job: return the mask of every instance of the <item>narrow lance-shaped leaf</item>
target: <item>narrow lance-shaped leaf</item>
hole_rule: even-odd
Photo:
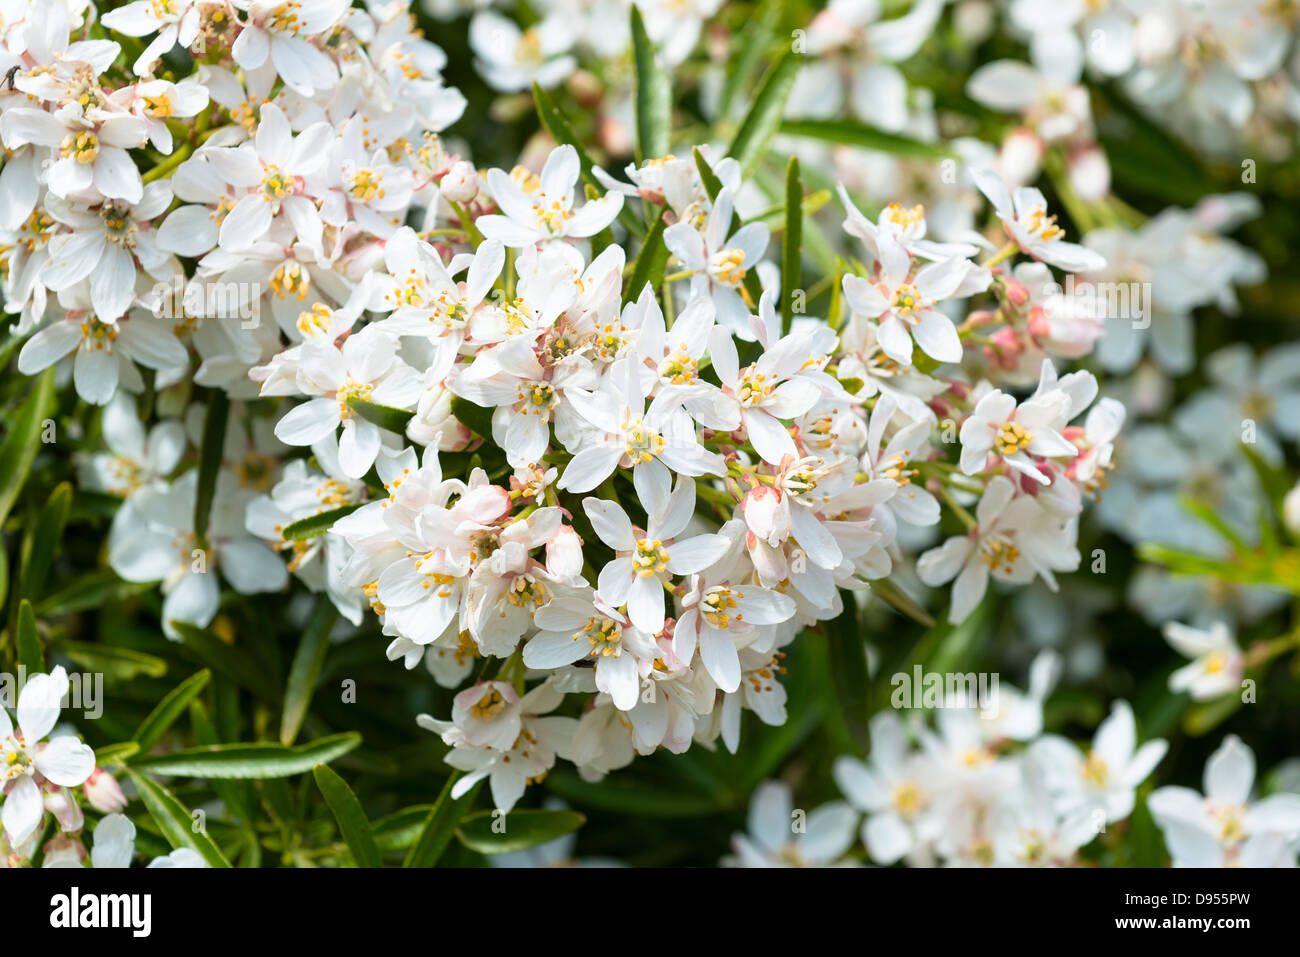
[[[339,827],[342,836],[358,866],[370,868],[381,867],[382,863],[371,826],[359,800],[344,780],[329,768],[322,764],[313,768],[313,776]]]
[[[286,689],[280,734],[281,744],[290,745],[295,740],[307,713],[329,649],[329,636],[338,618],[338,612],[328,597],[322,597],[303,634],[292,663]]]
[[[456,829],[456,835],[464,845],[482,854],[491,855],[525,850],[551,841],[569,834],[581,827],[586,819],[581,813],[567,809],[525,810],[514,811],[499,817],[495,811],[480,812],[465,817]]]
[[[802,189],[799,173],[799,163],[797,157],[791,157],[787,167],[785,196],[786,204],[786,223],[783,238],[783,257],[782,290],[782,331],[787,334],[792,326],[796,297],[803,294],[801,289],[802,201]]]
[[[308,744],[289,747],[271,743],[226,744],[184,749],[157,755],[138,757],[130,762],[134,768],[160,774],[205,778],[250,779],[286,777],[310,771],[316,764],[329,762],[355,749],[361,742],[361,736],[355,732],[346,732],[319,739]]]
[[[779,130],[782,134],[809,138],[903,156],[934,159],[951,157],[953,153],[949,147],[941,143],[929,143],[898,134],[878,130],[850,120],[788,120],[780,123]]]
[[[467,792],[456,799],[451,798],[451,792],[462,773],[456,770],[448,779],[425,820],[416,843],[411,848],[403,864],[407,868],[417,867],[425,868],[434,866],[448,845],[462,816],[472,804],[482,783],[478,782]]]
[[[197,852],[211,867],[230,868],[229,861],[208,835],[200,819],[196,819],[171,791],[140,773],[128,770],[140,798],[170,845],[175,849],[188,848]]]
[[[25,483],[33,461],[41,443],[41,435],[44,423],[54,405],[54,368],[52,367],[32,379],[27,397],[11,421],[3,443],[0,447],[0,526],[4,523]]]
[[[788,50],[769,71],[752,104],[730,144],[727,154],[739,161],[743,175],[748,175],[757,164],[772,137],[778,130],[786,104],[800,66],[800,54]]]
[[[666,227],[665,218],[661,214],[653,224],[635,261],[624,297],[624,305],[636,300],[646,285],[656,288],[662,282],[669,254],[663,238]]]
[[[35,614],[31,602],[24,598],[20,603],[17,615],[17,644],[18,662],[28,674],[45,672],[45,663],[43,650],[37,630]]]
[[[204,668],[187,678],[165,696],[143,721],[133,736],[141,751],[148,751],[157,743],[180,715],[185,712],[190,702],[207,687],[212,673]]]
[[[640,162],[661,157],[667,154],[670,146],[671,106],[671,85],[669,76],[656,61],[655,49],[647,33],[639,8],[631,5],[631,31],[636,80],[636,95],[635,99],[638,158]]]
[[[209,389],[206,414],[203,428],[194,518],[193,522],[195,539],[201,544],[205,542],[220,468],[223,455],[229,409],[229,399],[222,389]]]
[[[324,534],[335,522],[361,507],[362,503],[353,503],[335,508],[326,510],[291,523],[281,529],[282,538],[287,541],[304,541]]]

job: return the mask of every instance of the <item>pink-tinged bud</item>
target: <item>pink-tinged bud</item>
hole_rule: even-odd
[[[1037,338],[1044,338],[1049,336],[1051,332],[1051,324],[1044,310],[1041,306],[1035,306],[1031,311],[1028,324],[1028,328],[1031,334]]]
[[[564,580],[574,579],[581,574],[583,565],[582,540],[570,526],[561,526],[554,537],[547,543],[545,549],[547,571],[557,578]]]
[[[566,82],[567,87],[579,104],[586,108],[593,108],[598,106],[605,93],[605,87],[599,77],[587,70],[577,70],[570,75]]]
[[[997,331],[994,335],[990,337],[996,348],[1005,355],[1017,355],[1024,350],[1024,344],[1017,332],[1009,327],[1006,327]]]
[[[788,505],[780,491],[769,486],[760,485],[748,491],[741,504],[741,510],[749,531],[758,538],[776,548],[790,533],[791,523]]]
[[[599,142],[606,151],[614,155],[625,155],[633,152],[635,143],[630,126],[616,118],[611,116],[606,116],[600,122],[597,129]]]
[[[84,825],[84,817],[78,804],[69,788],[56,786],[46,781],[43,796],[44,807],[57,819],[61,830],[68,832],[80,831]]]
[[[87,854],[85,847],[79,840],[65,835],[59,835],[44,844],[44,859],[43,866],[47,867],[58,866],[80,866],[85,861]]]
[[[94,809],[104,814],[121,812],[126,806],[127,800],[117,780],[111,775],[101,769],[96,767],[82,787],[86,797]]]
[[[451,202],[463,204],[471,202],[478,193],[478,177],[476,169],[470,162],[462,160],[454,164],[440,181],[439,188],[444,198]]]
[[[1020,282],[1008,275],[1003,278],[1006,300],[1017,308],[1021,308],[1030,300],[1030,294],[1027,288]]]

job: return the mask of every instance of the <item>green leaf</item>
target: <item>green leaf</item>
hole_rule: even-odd
[[[850,120],[788,120],[780,124],[780,132],[784,134],[810,138],[903,156],[932,159],[948,158],[954,155],[949,147],[940,143],[928,143],[897,134],[881,131]]]
[[[37,602],[36,609],[41,617],[53,618],[101,607],[109,602],[152,591],[157,585],[152,582],[136,583],[123,580],[110,570],[97,570],[80,577]]]
[[[337,521],[361,507],[362,503],[353,503],[335,508],[326,510],[291,523],[281,529],[282,538],[287,541],[304,541],[325,533]]]
[[[172,620],[171,625],[181,637],[183,643],[202,664],[263,699],[276,702],[280,701],[282,692],[277,680],[267,672],[263,664],[239,646],[227,644],[210,632],[187,622]]]
[[[30,601],[24,598],[20,602],[17,618],[17,647],[18,663],[25,668],[28,674],[46,672],[44,655],[40,639],[37,631],[35,614]]]
[[[869,744],[868,723],[870,712],[870,680],[867,667],[866,648],[858,621],[857,604],[852,593],[841,590],[843,610],[837,617],[826,622],[831,678],[839,706],[826,709],[835,721],[843,725],[843,731],[859,753],[865,753]]]
[[[211,867],[228,868],[230,864],[217,846],[198,824],[187,808],[165,787],[140,774],[127,769],[146,808],[173,849],[189,848],[199,853]]]
[[[408,848],[418,839],[425,821],[434,805],[426,804],[407,807],[376,820],[371,827],[377,846],[381,852],[404,850]]]
[[[456,836],[467,847],[482,854],[491,855],[525,850],[557,839],[575,831],[585,823],[585,818],[580,812],[564,809],[539,810],[525,809],[510,812],[502,817],[494,811],[484,811],[465,817],[456,830]],[[498,828],[505,825],[502,833],[494,832],[494,825]]]
[[[98,766],[105,766],[111,764],[123,764],[140,750],[138,743],[134,741],[125,741],[111,744],[94,749],[95,761]]]
[[[194,518],[193,522],[195,539],[204,548],[219,473],[223,457],[230,400],[222,389],[209,389],[202,436]]]
[[[571,126],[550,95],[534,81],[532,89],[534,101],[539,120],[544,128],[556,142],[572,146],[579,157],[581,179],[603,196],[605,189],[592,173],[593,163]],[[645,227],[624,203],[617,219],[637,238],[644,236]]]
[[[462,774],[456,770],[447,780],[435,803],[429,811],[421,828],[418,839],[404,860],[403,867],[433,867],[444,852],[462,817],[472,804],[482,783],[478,782],[466,793],[455,799],[451,799],[451,791]]]
[[[158,657],[129,648],[101,643],[78,642],[59,638],[51,641],[53,648],[87,671],[103,673],[108,680],[126,681],[143,676],[158,678],[167,673],[167,662]]]
[[[156,744],[175,721],[187,708],[190,702],[207,687],[211,677],[211,672],[204,668],[187,678],[165,696],[143,721],[133,736],[133,740],[138,744],[140,751],[147,752]]]
[[[382,863],[372,830],[361,804],[347,783],[335,772],[322,764],[313,768],[313,776],[339,826],[340,832],[358,866],[370,868],[381,867]]]
[[[799,175],[799,163],[797,157],[791,156],[787,167],[785,193],[786,223],[783,238],[783,268],[781,280],[782,296],[781,308],[783,333],[788,333],[793,322],[795,299],[800,293],[801,276],[802,214],[803,193]]]
[[[412,411],[395,408],[370,402],[359,398],[348,398],[348,406],[364,419],[386,430],[400,435],[404,435],[408,423],[414,415]]]
[[[164,754],[140,757],[130,762],[133,768],[151,773],[185,777],[232,779],[255,779],[287,777],[309,771],[317,764],[327,763],[355,749],[361,742],[361,735],[355,732],[346,732],[321,738],[308,744],[293,746],[265,743],[242,743],[205,746],[174,751]]]
[[[491,422],[493,413],[491,409],[485,408],[459,396],[453,396],[451,403],[451,409],[452,413],[460,423],[476,434],[490,442],[492,441],[492,433]]]
[[[772,137],[778,130],[787,100],[800,66],[800,55],[788,50],[768,72],[753,103],[729,145],[727,153],[739,162],[743,176],[748,176],[757,164]]]
[[[54,368],[50,367],[29,381],[27,397],[13,418],[0,450],[0,526],[5,522],[24,485],[39,446],[43,424],[53,408],[55,399]]]
[[[636,78],[635,104],[637,137],[637,157],[639,162],[666,156],[670,147],[672,96],[670,77],[656,62],[655,49],[647,33],[639,8],[631,5],[631,35]]]
[[[761,12],[746,23],[744,31],[733,34],[740,48],[734,62],[727,67],[722,93],[719,100],[717,117],[722,120],[729,119],[741,92],[751,86],[760,62],[770,49],[782,6],[781,0],[770,0],[762,5]]]
[[[65,481],[57,486],[38,516],[30,534],[30,546],[26,551],[20,574],[20,595],[34,601],[40,597],[56,551],[61,546],[72,498],[72,484]]]
[[[303,634],[292,663],[286,689],[281,723],[280,740],[283,745],[291,745],[295,740],[307,713],[329,649],[329,636],[338,617],[337,609],[327,597],[321,597],[318,602],[316,609]]]
[[[669,254],[663,238],[666,227],[665,217],[661,214],[652,225],[634,263],[624,297],[624,306],[636,300],[647,284],[656,289],[662,281]]]

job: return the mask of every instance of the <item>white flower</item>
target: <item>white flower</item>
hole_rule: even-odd
[[[634,483],[640,500],[648,516],[645,530],[635,528],[623,508],[616,502],[589,497],[583,499],[583,507],[599,539],[615,551],[616,558],[599,573],[598,590],[612,607],[627,606],[629,619],[640,630],[654,637],[663,630],[666,610],[665,586],[672,576],[700,573],[722,557],[729,548],[728,540],[717,534],[698,535],[678,541],[694,514],[696,497],[695,482],[687,476],[680,477],[670,494],[668,473],[663,470],[634,472]]]
[[[262,66],[269,58],[286,86],[305,97],[313,97],[317,92],[331,89],[338,80],[338,70],[332,59],[308,39],[326,34],[350,6],[348,0],[294,0],[288,4],[281,0],[234,0],[236,6],[246,12],[246,19],[231,49],[231,56],[244,70],[252,70]]]
[[[1085,755],[1070,741],[1055,735],[1045,735],[1030,746],[1030,757],[1042,768],[1045,783],[1064,813],[1080,811],[1097,812],[1108,824],[1120,820],[1132,812],[1136,790],[1165,755],[1168,745],[1163,739],[1154,739],[1138,747],[1136,725],[1131,707],[1125,701],[1118,701],[1096,731],[1089,751]]]
[[[763,460],[779,466],[786,457],[798,457],[798,450],[787,428],[781,420],[797,418],[810,410],[823,394],[818,383],[802,374],[810,360],[815,359],[813,339],[806,333],[793,332],[770,345],[754,363],[741,370],[736,346],[728,329],[718,326],[709,333],[709,353],[728,403],[717,403],[720,418],[739,418],[750,443]]]
[[[35,674],[28,679],[18,697],[16,728],[5,708],[0,707],[0,782],[3,786],[4,800],[0,815],[5,834],[11,844],[19,845],[33,835],[39,826],[45,810],[38,777],[60,787],[77,787],[84,783],[94,769],[95,762],[93,750],[73,735],[60,735],[43,742],[58,720],[62,700],[69,690],[69,681],[63,666],[57,666],[48,674]]]
[[[1204,796],[1189,787],[1167,786],[1154,790],[1148,798],[1148,807],[1162,830],[1175,867],[1269,866],[1296,866],[1296,839],[1300,834],[1300,795],[1284,792],[1254,801],[1250,798],[1255,775],[1255,759],[1252,750],[1235,735],[1228,735],[1207,761],[1204,772]]]
[[[1193,659],[1190,663],[1173,672],[1168,679],[1171,691],[1189,693],[1194,700],[1207,700],[1239,691],[1244,667],[1244,655],[1234,640],[1227,624],[1221,621],[1212,622],[1206,631],[1172,621],[1163,626],[1163,635],[1172,647],[1185,657]]]
[[[328,122],[315,123],[295,136],[284,113],[274,103],[265,103],[261,109],[260,119],[254,139],[239,146],[214,148],[205,151],[207,159],[221,180],[239,189],[249,190],[226,215],[220,226],[219,243],[225,249],[237,251],[250,247],[271,229],[273,219],[283,211],[300,239],[312,248],[320,248],[322,221],[315,203],[305,195],[304,178],[320,169],[328,159],[335,134]]]
[[[724,187],[718,194],[701,233],[688,222],[678,222],[664,231],[664,243],[686,269],[692,271],[691,297],[707,295],[714,301],[716,319],[721,325],[742,339],[753,341],[756,335],[750,323],[752,300],[747,304],[740,290],[749,270],[756,268],[769,242],[769,229],[763,222],[751,222],[732,233],[734,199],[732,189]]]
[[[637,704],[643,661],[647,669],[659,654],[659,649],[652,639],[654,632],[639,628],[597,591],[585,590],[560,594],[535,614],[534,621],[539,630],[524,646],[523,659],[529,668],[557,669],[589,657],[593,659],[596,689],[609,695],[619,711],[629,711]]]
[[[288,445],[311,445],[343,426],[339,447],[339,461],[344,474],[352,478],[361,478],[369,470],[380,450],[382,439],[380,427],[355,412],[348,401],[354,398],[396,408],[406,408],[414,404],[419,395],[419,380],[416,372],[398,357],[396,340],[376,328],[369,327],[361,332],[347,337],[341,347],[310,342],[303,346],[297,380],[300,391],[314,398],[290,411],[276,425],[275,436]]]
[[[941,362],[959,362],[962,357],[962,344],[952,320],[935,308],[939,302],[954,295],[962,285],[972,267],[968,260],[956,257],[927,265],[913,273],[911,258],[897,228],[889,226],[879,232],[876,238],[879,266],[878,278],[870,279],[847,274],[842,281],[847,303],[854,313],[879,322],[877,338],[881,348],[890,358],[905,365],[911,365],[913,341],[929,356]]]
[[[567,398],[579,415],[602,433],[585,438],[556,487],[575,492],[590,491],[611,475],[620,465],[633,467],[634,475],[644,471],[656,473],[655,485],[667,486],[670,471],[689,476],[725,474],[725,463],[720,455],[699,445],[692,420],[680,406],[683,397],[668,390],[658,393],[647,409],[638,369],[629,358],[616,362],[595,393],[573,388]]]
[[[120,577],[132,582],[161,582],[164,599],[161,618],[164,634],[173,641],[181,640],[172,621],[188,622],[202,629],[215,618],[220,600],[217,570],[238,593],[249,594],[279,591],[289,580],[284,565],[270,548],[250,535],[244,527],[244,516],[251,493],[239,489],[235,476],[224,470],[219,472],[206,541],[199,543],[193,531],[198,472],[192,469],[168,488],[143,488],[118,510],[108,539],[109,564]]]
[[[787,785],[777,781],[765,781],[754,791],[747,820],[748,834],[734,836],[731,843],[736,858],[728,863],[745,867],[815,867],[834,866],[852,845],[857,817],[852,807],[843,802],[831,802],[815,808],[797,828],[791,793]]]
[[[698,649],[700,662],[721,691],[730,695],[740,689],[743,677],[741,653],[760,636],[762,628],[788,621],[795,615],[796,605],[792,597],[752,582],[744,582],[736,575],[734,580],[707,572],[693,577],[682,600],[682,610],[673,633],[673,655],[685,662],[691,662]]]
[[[137,263],[155,279],[166,281],[180,269],[171,256],[159,248],[150,223],[167,209],[173,197],[170,185],[164,181],[149,183],[137,201],[105,200],[91,208],[49,196],[45,205],[50,216],[71,231],[55,236],[49,244],[49,259],[39,278],[49,289],[59,292],[89,277],[90,300],[98,317],[107,323],[123,316],[136,298]]]
[[[176,46],[190,47],[198,37],[203,17],[202,10],[203,0],[170,0],[160,3],[155,0],[135,0],[116,9],[106,11],[101,17],[101,23],[107,28],[131,37],[142,37],[157,32],[156,36],[134,62],[133,71],[140,76],[148,75],[154,63]]]
[[[1035,462],[1036,458],[1075,456],[1078,449],[1061,434],[1071,416],[1071,397],[1060,389],[1049,390],[1018,405],[1014,397],[995,389],[981,398],[970,415],[963,423],[960,431],[961,451],[961,471],[970,476],[986,470],[989,455],[993,454],[1008,466],[1044,485],[1052,481]]]
[[[1089,272],[1103,269],[1107,263],[1102,256],[1091,250],[1063,239],[1064,231],[1056,223],[1055,217],[1048,214],[1046,199],[1036,188],[1020,187],[1012,194],[997,175],[986,169],[973,169],[971,174],[978,188],[991,202],[1007,233],[1025,253],[1038,260],[1071,272]]]
[[[103,437],[109,451],[93,453],[84,464],[81,471],[83,485],[125,499],[141,488],[156,487],[171,475],[179,463],[187,444],[183,426],[177,420],[162,420],[147,432],[137,413],[135,399],[124,393],[118,393],[106,406],[102,421]]]
[[[488,186],[502,213],[479,217],[475,223],[486,238],[498,240],[507,246],[518,248],[553,239],[590,237],[607,227],[617,216],[623,205],[623,195],[615,193],[587,202],[579,209],[573,209],[581,165],[576,150],[565,143],[552,151],[540,175],[524,174],[522,183],[498,169],[490,169],[487,176]]]
[[[990,481],[976,509],[977,524],[968,535],[951,537],[942,545],[927,551],[918,559],[917,572],[926,585],[937,586],[955,579],[949,618],[952,623],[960,623],[979,605],[987,589],[989,576],[1007,583],[1026,584],[1039,575],[1054,591],[1057,587],[1053,571],[1069,571],[1078,567],[1080,556],[1077,548],[1075,523],[1056,518],[1031,496],[1016,496],[1016,489],[1011,480],[999,475]]]
[[[127,150],[143,146],[148,137],[148,126],[140,117],[119,113],[107,113],[97,108],[85,111],[75,101],[53,113],[31,108],[15,108],[6,111],[0,119],[0,133],[7,148],[14,149],[30,144],[53,148],[57,156],[45,173],[45,182],[51,192],[60,197],[74,198],[83,193],[93,192],[110,199],[121,199],[133,204],[141,201],[143,181],[139,170]]]
[[[553,87],[571,74],[577,66],[574,58],[566,54],[573,42],[572,26],[567,21],[567,14],[547,16],[524,32],[512,21],[491,10],[477,11],[470,23],[469,42],[476,59],[476,68],[493,89],[509,92],[526,89],[534,82],[544,88]]]
[[[175,335],[171,323],[157,319],[139,310],[115,322],[102,320],[91,315],[88,302],[85,308],[70,309],[64,319],[57,319],[40,330],[25,343],[19,355],[18,368],[25,375],[32,375],[74,352],[73,381],[78,395],[91,404],[104,405],[112,398],[121,382],[135,391],[140,391],[142,383],[134,362],[161,371],[173,372],[187,363],[187,353]]]
[[[938,796],[931,771],[922,755],[909,753],[904,726],[896,713],[884,710],[870,720],[871,752],[868,763],[845,755],[837,758],[833,766],[833,773],[840,790],[853,805],[868,815],[862,826],[862,840],[873,860],[883,865],[891,864],[922,849],[937,836],[932,806]]]

